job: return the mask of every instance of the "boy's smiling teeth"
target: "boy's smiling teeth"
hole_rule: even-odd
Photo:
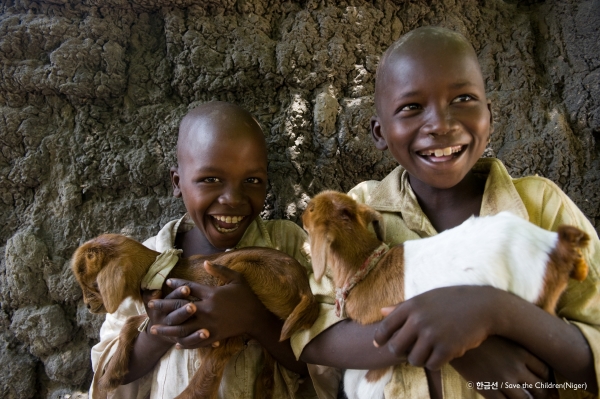
[[[212,217],[220,221],[227,223],[237,223],[241,221],[244,217],[245,216],[230,216],[216,215],[212,215]]]
[[[245,216],[235,216],[215,215],[211,215],[215,219],[216,223],[214,223],[216,230],[222,233],[227,233],[235,231],[239,227],[238,223],[242,221]],[[220,226],[218,222],[229,224],[235,224],[231,227],[224,227]]]
[[[416,152],[420,155],[425,156],[429,156],[433,155],[436,157],[448,156],[455,153],[459,152],[462,148],[462,146],[458,145],[460,146],[455,146],[430,150],[420,151]]]

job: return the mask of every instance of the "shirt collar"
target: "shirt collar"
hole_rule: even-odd
[[[422,237],[435,235],[437,232],[421,208],[414,192],[408,181],[408,174],[403,167],[398,166],[379,183],[371,192],[366,201],[368,205],[381,212],[389,212],[400,213],[408,228],[414,231]],[[481,158],[473,168],[473,172],[487,177],[480,215],[484,216],[496,214],[502,210],[509,210],[528,221],[528,214],[524,204],[515,187],[511,178],[502,162],[495,158]]]

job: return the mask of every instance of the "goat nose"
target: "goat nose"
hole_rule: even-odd
[[[86,304],[87,309],[91,309],[91,305],[90,304]]]

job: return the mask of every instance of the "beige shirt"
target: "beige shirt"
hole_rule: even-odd
[[[571,280],[557,307],[557,315],[577,326],[589,342],[595,361],[596,374],[600,375],[600,244],[595,229],[571,200],[553,182],[538,176],[512,179],[501,162],[497,159],[485,158],[478,161],[473,170],[480,175],[487,177],[480,215],[485,216],[508,210],[545,229],[554,231],[562,224],[574,225],[589,233],[592,242],[583,254],[590,267],[588,278],[582,283]],[[399,166],[381,181],[365,181],[354,188],[348,193],[360,202],[366,203],[382,213],[386,234],[386,244],[395,245],[410,240],[432,236],[438,233],[421,209],[408,181],[406,171]],[[429,394],[425,374],[422,368],[403,365],[396,367],[391,381],[385,388],[385,398],[428,398]],[[315,293],[319,293],[322,304],[321,316],[309,331],[300,332],[292,337],[292,347],[298,357],[304,347],[315,336],[340,320],[335,315],[333,306],[335,295],[330,279],[319,285],[311,277],[311,284]],[[468,389],[466,381],[449,365],[442,368],[444,398],[470,398],[481,397],[472,389]],[[560,391],[562,397],[586,397],[586,391],[567,389]],[[564,381],[557,375],[558,382]]]
[[[134,382],[120,387],[107,397],[114,399],[171,399],[178,395],[188,385],[191,378],[200,366],[201,362],[196,350],[177,350],[173,346],[160,360],[152,372]],[[264,221],[258,217],[248,228],[237,247],[259,246],[278,249],[295,258],[310,271],[310,265],[305,247],[306,235],[302,229],[292,222],[280,220]],[[253,398],[254,384],[260,370],[260,365],[263,360],[263,349],[256,341],[251,340],[243,351],[229,362],[225,369],[219,392],[219,398],[225,399],[236,398]],[[118,344],[118,335],[127,318],[146,313],[143,303],[127,298],[115,313],[107,315],[100,332],[100,342],[92,348],[92,364],[94,371],[105,366]],[[305,382],[296,374],[277,364],[275,370],[274,398],[317,398],[309,378]],[[181,219],[168,222],[156,236],[145,241],[144,245],[160,253],[173,248],[176,234],[192,229],[194,225],[187,215]],[[108,351],[107,360],[100,364],[101,356]],[[100,397],[90,389],[90,398]]]

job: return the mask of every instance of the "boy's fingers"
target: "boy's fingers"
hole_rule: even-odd
[[[199,337],[202,339],[206,339],[210,337],[210,335],[209,331],[205,329],[202,329],[198,331]]]
[[[223,284],[227,284],[239,277],[239,273],[235,271],[221,265],[216,264],[209,261],[204,261],[204,267],[207,272],[213,276],[218,278]]]
[[[205,291],[206,286],[203,284],[199,284],[192,281],[184,280],[177,278],[171,278],[167,280],[167,285],[172,288],[176,291],[180,291],[187,292],[185,298],[191,295],[199,299],[205,298]],[[169,298],[172,293],[166,296]],[[212,286],[207,288],[212,289]]]
[[[527,390],[532,394],[534,398],[540,398],[553,397],[553,389],[542,388],[542,385],[537,385],[538,382],[547,382],[550,380],[551,376],[550,368],[542,361],[532,354],[526,361],[526,367],[531,373],[531,377],[528,382],[531,387]]]
[[[196,349],[202,347],[207,347],[209,346],[216,347],[220,345],[219,341],[216,341],[210,337],[209,331],[205,329],[201,329],[192,334],[185,337],[182,337],[177,340],[177,349]]]
[[[147,304],[152,300],[161,298],[162,294],[160,290],[143,290],[142,293],[142,299],[145,304]]]
[[[191,335],[195,335],[198,337],[197,331],[194,330],[190,327],[183,325],[177,325],[171,326],[159,324],[155,324],[150,329],[150,333],[154,335],[160,335],[172,337],[177,337],[181,339],[187,337]]]
[[[391,353],[393,353],[396,357],[401,358],[408,358],[412,352],[414,346],[418,337],[416,334],[413,334],[406,329],[401,329],[388,340],[386,344]],[[414,362],[420,362],[422,354],[419,349],[415,354]]]
[[[406,321],[406,317],[401,311],[401,307],[397,307],[387,315],[379,324],[374,335],[374,345],[377,347],[385,345],[392,336],[403,326]],[[382,310],[383,313],[383,309],[389,309],[384,307]]]
[[[186,299],[160,299],[156,300],[153,300],[148,303],[148,308],[164,313],[170,313],[178,311],[182,311],[188,313],[188,317],[196,311],[196,307],[193,303]]]
[[[397,306],[390,306],[382,308],[381,307],[381,312],[384,317],[387,317],[392,311],[396,309]]]
[[[191,288],[187,285],[181,285],[175,289],[164,298],[165,299],[183,299],[187,298],[190,294]],[[185,280],[180,280],[183,281]],[[171,287],[174,288],[176,287]]]
[[[550,367],[549,369],[548,365],[535,356],[530,354],[530,355],[526,362],[526,366],[529,371],[543,381],[549,381],[551,376]]]
[[[461,354],[452,351],[448,349],[444,349],[443,347],[437,347],[431,349],[426,359],[423,360],[425,367],[431,370],[439,370],[444,365],[448,363],[454,359],[461,356]]]
[[[425,366],[429,358],[432,353],[432,348],[428,344],[424,342],[426,340],[417,340],[408,354],[407,359],[412,366],[421,367]],[[431,370],[437,370],[437,368],[431,368]]]

